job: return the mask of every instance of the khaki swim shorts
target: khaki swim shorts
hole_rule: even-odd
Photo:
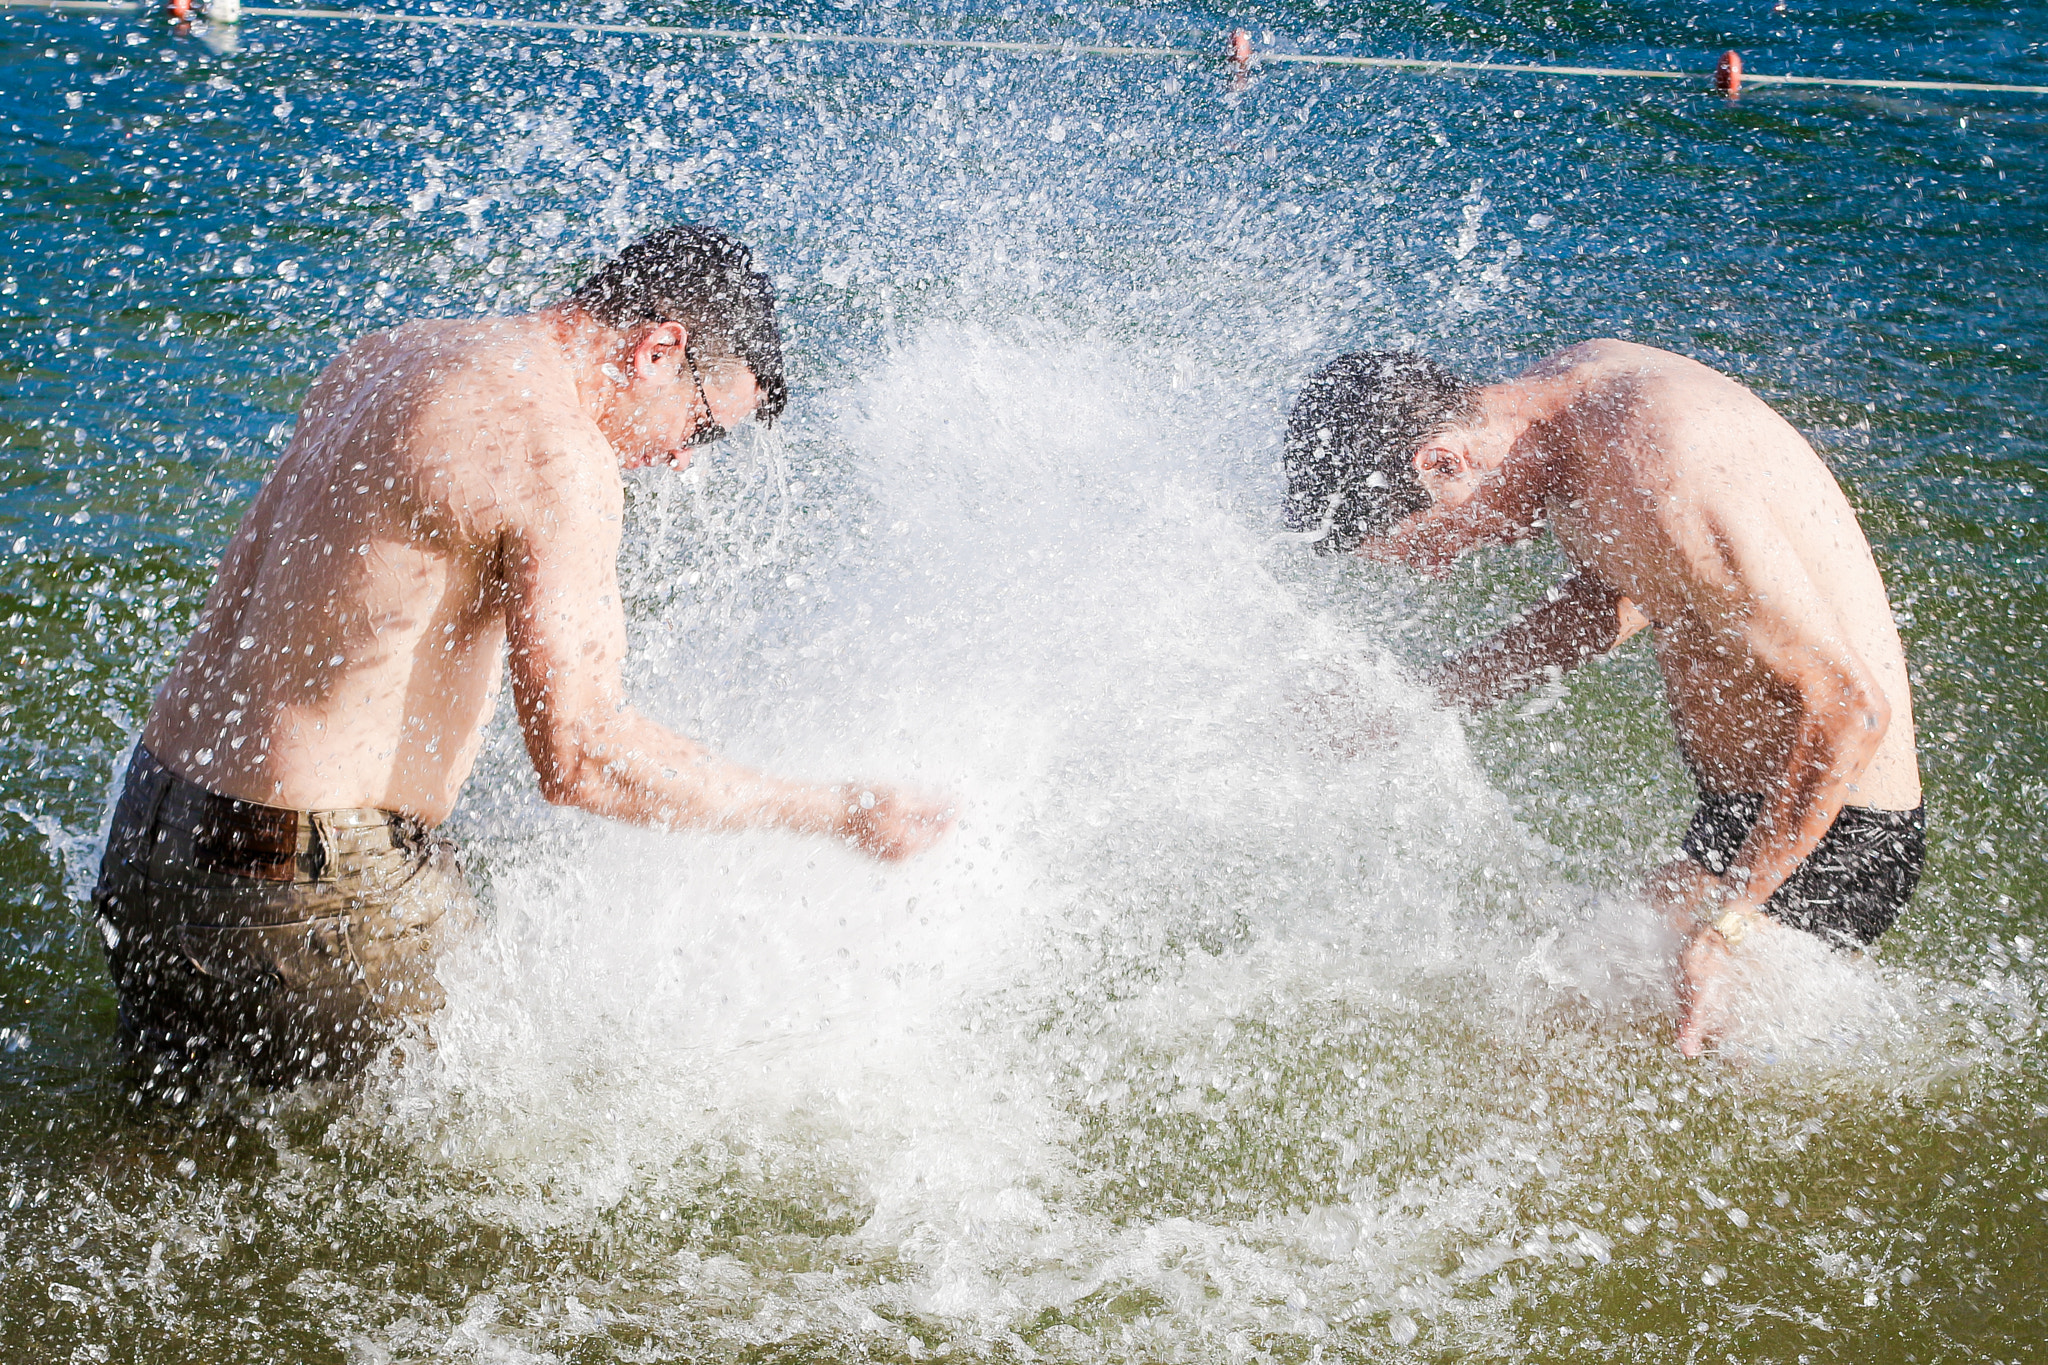
[[[143,1066],[154,1071],[182,1070],[222,1056],[238,1062],[261,1084],[285,1085],[309,1078],[346,1076],[360,1070],[404,1021],[431,1014],[445,999],[434,968],[442,947],[477,924],[477,902],[462,873],[454,844],[410,817],[375,809],[297,811],[224,798],[173,774],[138,744],[117,808],[92,901],[118,995],[123,1041]]]

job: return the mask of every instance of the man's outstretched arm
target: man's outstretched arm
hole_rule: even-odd
[[[546,799],[628,822],[671,828],[770,828],[842,838],[886,861],[911,856],[933,843],[952,822],[943,804],[870,784],[824,785],[784,780],[720,758],[703,746],[637,713],[624,698],[621,672],[626,650],[626,627],[616,574],[623,496],[598,455],[564,455],[540,470],[533,502],[510,519],[501,548],[512,691],[526,745]]]
[[[1566,579],[1549,592],[1547,600],[1523,612],[1515,621],[1476,647],[1429,672],[1426,680],[1443,704],[1475,710],[1486,709],[1535,684],[1553,668],[1570,672],[1589,658],[1611,651],[1649,623],[1630,601],[1585,574]]]

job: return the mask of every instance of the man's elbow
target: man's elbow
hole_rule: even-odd
[[[1857,719],[1869,752],[1874,754],[1883,741],[1891,723],[1892,713],[1888,699],[1880,692],[1872,688],[1858,708]]]
[[[1834,733],[1835,746],[1846,758],[1865,762],[1876,752],[1889,728],[1892,714],[1888,699],[1875,685],[1859,680],[1851,680],[1830,709],[1833,722],[1829,727]]]
[[[553,805],[596,810],[603,805],[604,765],[602,754],[583,736],[566,729],[535,737],[528,747],[543,799]]]
[[[593,801],[592,786],[584,779],[580,765],[566,769],[552,764],[548,769],[539,770],[539,785],[542,798],[552,805],[587,809]]]
[[[1882,739],[1891,722],[1892,712],[1888,698],[1873,682],[1861,681],[1853,690],[1852,713],[1861,731],[1870,736],[1873,744]]]

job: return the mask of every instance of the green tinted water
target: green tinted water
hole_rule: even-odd
[[[0,31],[0,532],[9,675],[0,682],[0,1343],[15,1360],[2032,1359],[2040,1354],[2048,1198],[2048,1090],[2041,1050],[2044,825],[2040,166],[2045,105],[1761,90],[1736,103],[1664,86],[1271,72],[1238,97],[1207,67],[727,49],[252,24],[226,53],[147,24],[11,13]],[[490,936],[456,964],[436,1050],[394,1058],[360,1090],[141,1102],[115,1063],[112,999],[84,908],[110,779],[312,372],[350,336],[408,315],[522,307],[638,227],[678,216],[725,223],[755,240],[784,289],[799,390],[786,435],[740,443],[696,479],[637,485],[629,563],[642,703],[743,757],[819,775],[868,770],[959,790],[969,812],[949,849],[897,875],[791,842],[643,837],[542,809],[510,734],[496,733],[457,821],[497,907]],[[1549,581],[1545,550],[1491,556],[1433,587],[1271,550],[1274,443],[1292,385],[1339,347],[1413,339],[1483,374],[1595,333],[1677,347],[1742,376],[1814,438],[1852,492],[1891,584],[1914,668],[1932,832],[1927,880],[1875,964],[1818,963],[1760,987],[1792,1025],[1756,1027],[1741,1058],[1682,1063],[1620,890],[1674,846],[1691,799],[1640,652],[1586,671],[1553,708],[1457,727],[1421,711],[1385,670],[1478,630]],[[1206,43],[1233,18],[1307,44],[1655,65],[1742,45],[1755,68],[2041,80],[2032,16],[1996,5],[1838,7],[1725,21],[1654,3],[1381,10],[1354,29],[1340,9],[805,12],[803,24]],[[1302,710],[1334,678],[1385,691],[1405,736],[1392,753],[1330,754]]]

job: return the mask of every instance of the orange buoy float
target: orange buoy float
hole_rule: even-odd
[[[1248,84],[1253,55],[1252,39],[1248,31],[1242,28],[1231,30],[1228,42],[1228,56],[1235,69],[1233,89],[1244,90]]]
[[[1714,89],[1732,97],[1739,93],[1743,72],[1742,59],[1737,51],[1729,50],[1721,56],[1714,73]]]

